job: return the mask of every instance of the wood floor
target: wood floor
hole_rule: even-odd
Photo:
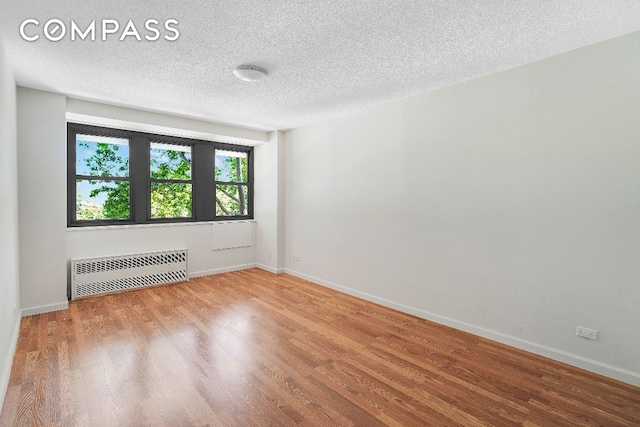
[[[194,279],[189,282],[73,301],[69,310],[23,318],[7,396],[0,419],[0,426],[50,425],[55,426],[363,426],[491,426],[514,425],[539,426],[640,426],[640,389],[357,299],[286,275],[275,275],[255,269]]]

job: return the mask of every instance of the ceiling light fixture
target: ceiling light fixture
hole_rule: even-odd
[[[255,66],[249,65],[243,65],[236,67],[233,71],[234,74],[238,79],[249,82],[256,82],[266,77],[267,73],[264,69]]]

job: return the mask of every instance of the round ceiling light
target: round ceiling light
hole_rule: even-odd
[[[267,73],[264,69],[255,66],[249,65],[242,65],[234,69],[233,72],[236,77],[241,80],[249,82],[256,82],[266,77]]]

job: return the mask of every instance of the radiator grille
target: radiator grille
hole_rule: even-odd
[[[158,252],[98,258],[72,260],[72,299],[99,294],[188,280],[187,265],[187,250],[175,250],[177,251]]]
[[[181,263],[186,261],[186,252],[175,252],[177,253],[151,254],[146,255],[142,254],[133,256],[122,257],[93,260],[87,260],[76,263],[76,274],[85,274],[102,272],[106,271],[119,270],[164,264]]]

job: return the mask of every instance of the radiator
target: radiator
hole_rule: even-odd
[[[162,284],[184,281],[188,280],[188,272],[187,267],[188,253],[186,249],[170,251],[155,252],[86,259],[76,259],[71,261],[71,299]]]

